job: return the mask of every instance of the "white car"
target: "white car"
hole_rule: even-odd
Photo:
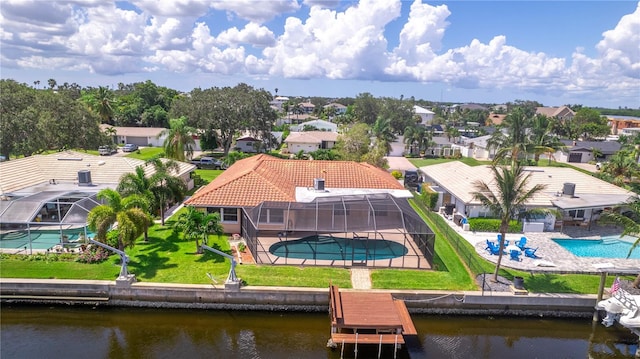
[[[123,152],[132,152],[138,150],[138,146],[134,144],[125,144],[123,147]]]

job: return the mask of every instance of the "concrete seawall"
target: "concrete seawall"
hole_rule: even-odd
[[[235,310],[304,311],[328,311],[328,288],[266,287],[247,286],[235,291],[225,290],[222,286],[178,284],[144,283],[134,283],[129,286],[121,286],[112,281],[58,280],[34,279],[16,279],[2,278],[0,282],[0,299],[3,304],[55,304],[78,305],[171,308],[189,308]],[[592,317],[597,295],[553,294],[541,294],[515,295],[511,293],[497,293],[473,291],[458,292],[405,290],[382,290],[391,293],[396,298],[403,299],[411,313],[480,315],[575,317]]]

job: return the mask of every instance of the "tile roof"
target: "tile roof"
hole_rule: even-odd
[[[296,187],[312,187],[315,178],[325,178],[325,188],[391,189],[404,190],[403,186],[387,172],[370,164],[345,161],[289,160],[280,159],[263,154],[238,161],[208,185],[197,191],[185,204],[197,206],[250,207],[256,206],[264,201],[279,201],[296,202]]]
[[[161,133],[167,129],[163,128],[151,127],[123,127],[113,126],[105,124],[101,124],[100,127],[103,131],[107,128],[115,128],[117,136],[145,137],[158,137]]]
[[[567,112],[573,115],[575,115],[575,114],[569,107],[565,106],[560,106],[562,107],[537,107],[536,110],[536,114],[541,114],[550,117],[554,117],[558,116],[564,112]]]

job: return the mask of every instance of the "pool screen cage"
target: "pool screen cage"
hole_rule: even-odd
[[[257,264],[356,266],[431,269],[434,252],[435,234],[404,198],[396,198],[388,194],[367,194],[325,197],[319,197],[310,203],[288,202],[264,202],[257,206],[243,211],[242,226],[242,235]],[[275,252],[274,248],[285,246],[294,243],[299,245],[287,247],[285,255],[280,252]]]

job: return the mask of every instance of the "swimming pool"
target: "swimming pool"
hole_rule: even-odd
[[[624,237],[606,237],[606,238],[590,240],[591,239],[552,239],[554,241],[573,254],[580,257],[620,258],[625,259],[635,239],[634,237],[626,236]],[[640,248],[638,248],[631,253],[630,259],[640,259]]]
[[[31,245],[29,245],[29,232],[25,230],[19,230],[0,234],[0,249],[18,249],[26,247],[43,250],[50,249],[61,242],[61,238],[60,231],[56,230],[33,230],[30,232],[31,238]],[[84,233],[84,229],[80,228],[78,229],[68,230],[63,230],[63,234],[67,236],[69,241],[73,241],[79,238],[80,234]],[[86,232],[89,237],[93,237],[93,233],[89,231]]]
[[[275,256],[291,258],[305,259],[359,261],[368,260],[389,259],[403,256],[408,253],[408,249],[402,244],[382,239],[374,239],[362,240],[329,236],[317,235],[313,235],[294,240],[286,241],[275,243],[269,248],[269,252]]]

